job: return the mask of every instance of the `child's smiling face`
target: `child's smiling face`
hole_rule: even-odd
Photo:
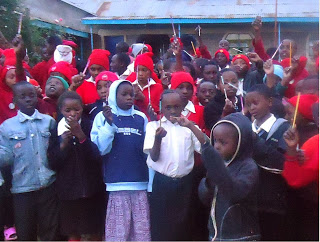
[[[235,153],[237,148],[238,142],[238,134],[236,129],[231,124],[225,123],[221,123],[216,126],[212,132],[214,144],[213,145],[214,147],[222,157],[225,161],[227,161],[231,159]]]

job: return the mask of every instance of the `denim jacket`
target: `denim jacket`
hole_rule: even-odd
[[[49,143],[50,132],[55,126],[55,120],[50,116],[42,114],[35,110],[35,113],[31,117],[24,114],[19,111],[16,116],[7,120],[0,125],[0,167],[8,165],[12,165],[12,184],[11,193],[21,193],[39,190],[48,186],[55,181],[55,172],[49,169],[47,157],[47,151]]]

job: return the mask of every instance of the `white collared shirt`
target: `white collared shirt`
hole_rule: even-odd
[[[163,116],[161,120],[161,125],[167,132],[166,136],[162,139],[160,153],[159,158],[155,163],[151,158],[149,153],[152,148],[154,144],[156,130],[160,125],[160,121],[153,121],[148,123],[146,129],[146,134],[144,144],[144,151],[148,156],[147,161],[147,165],[154,170],[160,173],[170,177],[177,178],[183,177],[187,175],[192,171],[194,164],[194,151],[200,153],[201,144],[191,130],[188,128],[180,126],[178,123],[173,123],[169,121]]]
[[[187,117],[190,112],[192,113],[196,113],[194,104],[189,100],[183,111],[180,113],[184,116]]]
[[[136,80],[133,82],[131,83],[133,84],[137,84],[141,91],[142,91],[147,88],[148,88],[148,84],[151,85],[149,86],[156,84],[156,82],[151,78],[150,77],[149,83],[146,85],[143,87],[139,84],[138,80]]]
[[[244,78],[240,78],[242,79],[239,79],[238,89],[236,95],[239,96],[241,95],[242,97],[244,92],[243,91],[243,86]]]
[[[90,82],[95,84],[95,81],[92,76],[89,78],[85,80],[88,82]]]
[[[252,124],[252,128],[253,132],[257,133],[257,134],[262,130],[266,131],[268,134],[271,129],[274,123],[275,123],[277,119],[276,118],[272,113],[271,115],[259,128],[256,124],[256,120],[254,120]]]

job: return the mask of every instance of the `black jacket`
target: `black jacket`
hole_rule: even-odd
[[[104,191],[105,184],[104,186],[102,175],[102,163],[99,151],[96,145],[91,141],[90,137],[91,125],[89,120],[84,115],[81,120],[81,127],[87,138],[84,143],[80,144],[78,139],[76,138],[70,141],[69,146],[63,151],[60,150],[61,137],[57,136],[57,128],[51,136],[48,151],[48,159],[50,168],[57,172],[56,179],[56,187],[58,195],[61,200],[73,200],[81,198],[86,198],[92,196],[98,192]]]
[[[251,87],[257,84],[263,84],[263,80],[265,73],[263,69],[263,63],[262,65],[260,64],[259,66],[250,68],[243,80],[243,89],[244,91],[248,91]]]
[[[222,116],[224,105],[225,107],[225,95],[219,90],[217,90],[217,92],[213,100],[208,103],[204,108],[204,119],[206,127],[211,130],[214,125],[221,119],[221,114]],[[240,97],[237,96],[238,101],[235,109],[234,112],[238,112],[242,111],[241,106]]]
[[[273,125],[269,133],[262,131],[256,137],[254,141],[254,146],[253,158],[256,162],[260,171],[260,176],[258,198],[258,210],[264,212],[268,212],[281,214],[285,215],[287,208],[287,197],[288,187],[284,179],[281,174],[285,159],[284,154],[287,148],[287,146],[283,138],[283,134],[290,126],[289,122],[283,119],[278,119]]]
[[[227,165],[213,146],[207,143],[202,146],[202,159],[207,170],[207,177],[200,182],[199,191],[199,195],[200,199],[211,206],[209,225],[210,240],[214,238],[217,240],[258,240],[260,237],[258,218],[256,208],[256,195],[259,176],[258,172],[258,168],[251,156],[252,152],[252,131],[250,121],[240,113],[235,113],[227,116],[216,124],[225,123],[229,123],[237,128],[241,135],[240,145],[233,158]]]

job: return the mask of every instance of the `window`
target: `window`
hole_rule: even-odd
[[[249,52],[249,48],[251,47],[252,39],[253,39],[250,33],[229,33],[225,35],[224,39],[228,40],[230,44],[230,46],[229,53],[234,56],[234,55],[239,54],[245,53]]]

